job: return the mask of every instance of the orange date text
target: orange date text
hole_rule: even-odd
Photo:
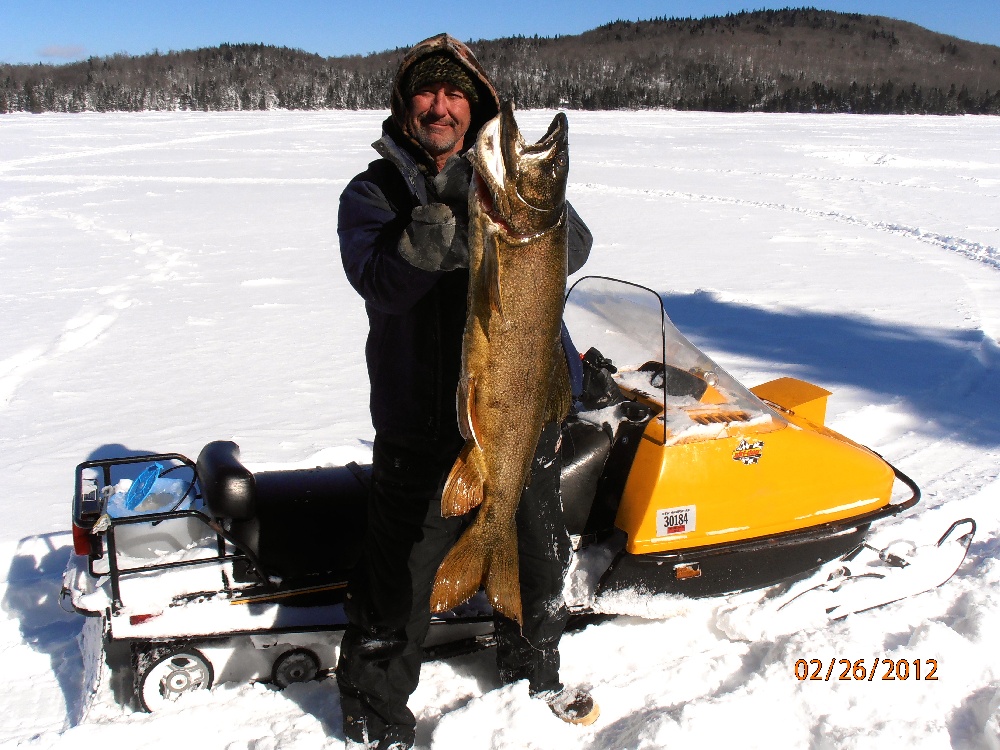
[[[833,657],[829,661],[817,659],[798,659],[794,666],[794,675],[800,681],[882,681],[938,681],[938,659],[895,659],[876,657],[870,660],[864,659],[853,660]]]

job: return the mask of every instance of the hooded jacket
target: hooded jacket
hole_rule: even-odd
[[[460,374],[462,341],[466,315],[469,276],[467,269],[427,271],[414,267],[398,253],[398,244],[416,206],[441,202],[433,182],[437,169],[433,159],[406,130],[406,100],[402,90],[411,67],[426,55],[445,52],[468,71],[479,93],[462,151],[474,144],[478,130],[500,110],[495,88],[467,46],[443,33],[416,45],[402,60],[393,84],[390,117],[384,121],[382,137],[372,145],[381,157],[348,184],[340,198],[338,233],[346,276],[365,301],[370,327],[365,351],[371,387],[371,416],[377,435],[392,442],[432,452],[459,448],[463,441],[457,427],[456,392]],[[589,231],[571,208],[570,213],[570,268],[573,272],[585,262],[592,240]]]

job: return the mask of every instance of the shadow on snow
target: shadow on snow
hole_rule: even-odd
[[[873,402],[898,403],[920,423],[915,429],[926,435],[951,438],[982,447],[1000,446],[1000,422],[994,406],[1000,401],[1000,348],[978,331],[967,329],[952,330],[881,323],[858,315],[767,309],[719,301],[711,293],[699,292],[689,295],[661,294],[666,311],[680,331],[724,366],[728,354],[759,360],[761,369],[773,371],[774,378],[788,374],[832,390],[844,385],[873,393]]]
[[[27,537],[19,542],[7,575],[7,588],[2,603],[4,610],[18,620],[23,641],[36,651],[49,656],[53,674],[65,699],[67,720],[70,725],[78,723],[84,709],[82,697],[83,664],[77,640],[83,626],[84,618],[61,607],[60,596],[62,577],[72,550],[70,534],[64,532]]]
[[[61,600],[62,578],[72,552],[72,536],[68,531],[26,537],[20,541],[12,559],[7,576],[7,589],[2,602],[3,609],[18,619],[23,642],[51,659],[52,672],[65,699],[67,724],[72,727],[82,720],[87,706],[83,690],[84,668],[78,637],[82,630],[84,618],[72,610],[69,603]],[[121,444],[105,444],[93,450],[86,460],[123,456],[147,455],[153,451],[132,450]],[[71,521],[72,467],[67,467],[65,519],[68,528]],[[134,474],[141,470],[140,466],[128,472]]]

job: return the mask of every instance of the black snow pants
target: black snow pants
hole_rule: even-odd
[[[376,437],[367,533],[362,558],[350,582],[346,607],[349,623],[344,635],[337,672],[346,735],[355,741],[378,739],[388,732],[411,736],[416,720],[405,704],[418,683],[424,641],[430,625],[429,598],[438,566],[470,519],[441,517],[440,507],[441,490],[460,447],[432,452],[391,444]],[[531,468],[531,478],[523,494],[516,515],[524,628],[502,616],[496,616],[497,664],[503,683],[527,678],[531,692],[560,688],[558,643],[569,615],[561,593],[571,550],[563,519],[559,490],[559,426],[553,423],[544,428]]]

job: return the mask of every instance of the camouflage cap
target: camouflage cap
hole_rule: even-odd
[[[463,92],[472,104],[477,104],[479,97],[476,87],[469,73],[465,68],[455,61],[454,57],[444,52],[439,52],[427,56],[419,60],[410,71],[403,88],[406,98],[412,97],[422,86],[440,82],[451,84]]]

